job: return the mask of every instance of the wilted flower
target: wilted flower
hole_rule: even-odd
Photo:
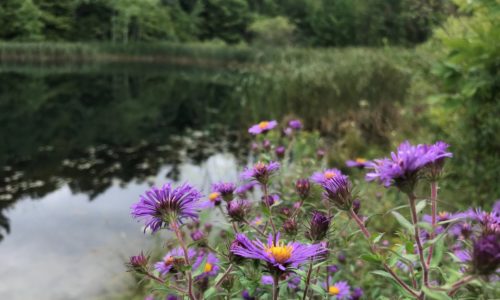
[[[291,235],[289,236],[294,236],[297,234],[298,230],[298,224],[296,220],[294,219],[287,219],[283,224],[283,228],[286,234]]]
[[[327,288],[328,295],[331,297],[336,297],[333,299],[345,300],[349,299],[350,289],[350,287],[346,281],[339,281],[329,285]]]
[[[178,247],[171,250],[164,256],[163,260],[154,264],[155,269],[162,275],[165,276],[167,273],[176,271],[176,266],[183,266],[191,262],[185,262],[184,253],[182,248]],[[190,261],[194,257],[196,253],[193,249],[188,249],[188,257]]]
[[[278,146],[277,148],[276,146],[275,152],[276,156],[281,159],[282,159],[285,155],[286,148],[283,146]]]
[[[270,176],[280,168],[280,163],[271,161],[267,164],[263,162],[258,162],[251,168],[247,168],[242,172],[241,177],[244,180],[248,180],[253,179],[257,181],[262,184],[266,184],[268,181]]]
[[[318,211],[314,211],[309,225],[309,229],[306,233],[307,238],[313,241],[318,241],[323,240],[326,236],[328,232],[330,224],[331,218],[326,216],[324,213]]]
[[[288,126],[293,129],[295,130],[299,130],[302,129],[303,126],[301,121],[297,119],[293,119],[295,120],[291,120],[288,122]]]
[[[316,172],[311,176],[311,180],[319,184],[323,184],[326,180],[331,179],[338,176],[340,176],[343,174],[337,169],[328,169],[321,172]]]
[[[279,240],[279,231],[276,237],[276,242],[274,242],[274,237],[270,235],[266,244],[264,244],[258,240],[252,242],[243,234],[237,234],[236,238],[243,246],[237,246],[231,251],[236,254],[248,258],[261,260],[267,263],[269,270],[272,274],[281,274],[287,272],[292,268],[296,268],[301,264],[313,260],[317,260],[322,258],[326,255],[327,251],[324,247],[318,244],[310,245],[303,244],[296,242],[285,244]]]
[[[346,166],[352,168],[360,168],[360,169],[364,168],[369,165],[369,163],[366,159],[362,158],[357,158],[354,160],[350,160],[346,161]]]
[[[473,245],[472,260],[474,272],[480,275],[489,275],[495,272],[500,265],[500,234],[489,234],[481,237],[476,240]]]
[[[148,227],[154,232],[171,222],[177,222],[181,223],[183,219],[189,218],[193,219],[197,219],[200,206],[199,202],[201,195],[195,188],[187,184],[184,184],[174,189],[170,184],[166,184],[161,188],[153,187],[143,195],[140,196],[140,200],[132,206],[132,215],[137,218],[141,218],[145,220],[145,231]]]
[[[212,184],[212,191],[214,192],[218,192],[222,198],[226,201],[231,201],[233,198],[233,193],[234,193],[236,189],[236,185],[234,183],[228,182],[221,182],[217,183]]]
[[[260,123],[256,124],[249,128],[248,132],[254,135],[259,135],[257,134],[265,133],[274,128],[277,126],[277,121],[273,120],[271,121],[261,121]]]
[[[394,185],[406,193],[412,192],[418,179],[419,171],[426,167],[447,157],[453,156],[448,152],[437,151],[437,145],[439,142],[434,145],[424,145],[420,144],[415,146],[406,141],[398,146],[397,152],[391,152],[391,158],[376,159],[366,167],[374,170],[366,175],[367,181],[377,180],[387,187]]]
[[[324,198],[329,200],[332,203],[338,208],[344,210],[350,210],[352,203],[352,199],[351,184],[348,177],[344,175],[340,174],[332,178],[324,181],[323,180],[322,186],[324,191],[323,194]]]
[[[216,276],[219,270],[219,265],[218,267],[219,260],[214,254],[210,252],[206,254],[202,252],[198,256],[193,266],[194,271],[200,267],[203,269],[202,274],[198,275],[196,278],[197,280],[208,277]],[[206,264],[202,265],[204,261],[205,263]]]
[[[233,222],[243,222],[249,211],[251,207],[250,201],[246,200],[238,199],[240,200],[235,200],[227,203],[227,212],[230,218]]]
[[[306,178],[302,178],[304,179],[299,179],[297,180],[295,185],[295,189],[300,198],[305,199],[307,198],[310,192],[310,183],[308,179]]]
[[[147,272],[148,264],[149,260],[149,256],[144,255],[143,251],[140,254],[135,256],[131,256],[128,264],[127,265],[128,269],[132,271],[143,274]]]

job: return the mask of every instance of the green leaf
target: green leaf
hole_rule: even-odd
[[[310,286],[311,290],[312,290],[317,293],[321,295],[321,296],[325,296],[326,294],[326,290],[317,284],[313,284],[311,285]]]
[[[381,257],[375,254],[371,254],[367,253],[361,255],[360,258],[368,262],[376,263],[380,263],[382,261]]]
[[[418,222],[417,225],[417,227],[424,229],[429,232],[432,232],[433,230],[432,224],[425,222]]]
[[[210,287],[206,292],[205,290],[204,297],[202,298],[206,299],[211,298],[211,297],[216,295],[217,291],[218,290],[214,287]]]
[[[416,204],[416,210],[417,214],[419,213],[425,208],[426,204],[426,200],[425,199],[420,201]]]
[[[372,235],[372,239],[373,243],[378,243],[384,235],[384,233],[376,233]]]
[[[442,259],[444,251],[444,239],[439,239],[435,245],[434,247],[432,260],[431,261],[431,267],[435,267],[438,266]]]
[[[432,299],[441,300],[453,300],[445,293],[447,292],[431,290],[425,287],[422,288],[422,289],[426,296],[427,296]]]
[[[401,225],[405,228],[410,232],[413,232],[413,225],[407,220],[399,213],[395,211],[392,211],[391,213],[396,219],[400,224]]]

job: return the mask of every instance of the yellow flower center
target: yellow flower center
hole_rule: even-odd
[[[174,257],[172,256],[167,256],[169,257],[165,258],[164,262],[166,266],[173,264],[174,260]]]
[[[279,263],[282,263],[286,261],[291,257],[292,251],[293,250],[292,246],[288,246],[278,242],[278,244],[270,247],[266,247],[265,251],[271,256]]]
[[[257,225],[261,225],[263,221],[261,221],[263,220],[259,218],[259,219],[254,220],[254,224]]]
[[[328,171],[324,173],[324,177],[327,179],[330,179],[336,176],[336,174],[335,173],[331,171]]]
[[[210,193],[208,197],[210,201],[214,202],[220,195],[220,193],[218,192],[212,192],[214,193]]]
[[[355,162],[356,161],[358,163],[365,163],[367,160],[363,158],[356,158]]]
[[[205,265],[204,270],[205,273],[212,271],[213,267],[212,264],[207,262]]]
[[[268,127],[269,123],[268,121],[263,121],[258,124],[258,125],[260,129],[266,129]]]
[[[448,213],[443,211],[444,212],[439,212],[438,215],[440,218],[446,218],[448,215]]]
[[[332,295],[338,295],[340,291],[339,288],[338,288],[335,286],[329,286],[328,291],[329,294]]]

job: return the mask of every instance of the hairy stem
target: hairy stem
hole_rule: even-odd
[[[438,185],[437,181],[432,181],[431,184],[431,205],[432,231],[430,235],[430,240],[434,239],[435,235],[435,232],[437,224],[436,220],[437,210],[437,203]],[[434,249],[434,245],[432,243],[429,248],[429,251],[427,259],[427,267],[429,267],[432,259]]]
[[[416,198],[414,194],[409,194],[409,201],[412,220],[412,223],[414,227],[414,231],[415,239],[417,245],[417,249],[419,257],[423,272],[423,282],[426,287],[430,286],[429,285],[429,277],[427,264],[425,259],[422,245],[419,232],[419,229],[417,225],[418,221],[418,219],[415,202]]]
[[[231,263],[228,268],[224,273],[217,283],[213,286],[216,288],[217,288],[222,284],[225,279],[230,273],[232,270],[233,266]]]
[[[457,291],[463,286],[471,281],[475,279],[475,276],[471,275],[465,277],[453,284],[451,289],[448,293],[449,296],[454,296]]]
[[[273,291],[272,298],[273,300],[277,300],[279,296],[279,276],[277,275],[273,275]]]
[[[186,264],[190,264],[188,252],[188,250],[182,236],[180,229],[177,223],[174,221],[171,226],[175,233],[180,245],[183,250],[185,262]],[[190,270],[187,270],[186,272],[188,291],[188,295],[191,300],[197,300],[193,292],[193,282],[192,275]]]
[[[269,222],[271,225],[273,231],[273,235],[274,243],[276,243],[277,233],[277,231],[273,221],[272,210],[271,204],[270,206],[268,203],[268,190],[267,183],[265,184],[263,184],[264,200],[265,205],[268,207],[269,211]]]

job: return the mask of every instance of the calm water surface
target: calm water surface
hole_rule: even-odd
[[[246,161],[247,142],[244,128],[263,116],[280,119],[287,113],[301,115],[300,111],[288,111],[285,103],[281,115],[273,115],[269,108],[242,96],[239,84],[245,77],[233,71],[217,70],[181,69],[163,65],[147,65],[24,66],[3,66],[0,72],[0,299],[90,299],[113,294],[127,288],[130,279],[124,268],[124,261],[141,249],[146,249],[159,240],[142,233],[141,225],[130,218],[130,205],[152,184],[160,185],[168,181],[178,183],[189,181],[206,192],[212,182],[222,180],[236,181],[238,171],[237,166]],[[312,119],[317,118],[304,101],[304,107]],[[322,107],[324,114],[350,116],[325,111]],[[364,127],[371,131],[373,126],[368,122]]]

